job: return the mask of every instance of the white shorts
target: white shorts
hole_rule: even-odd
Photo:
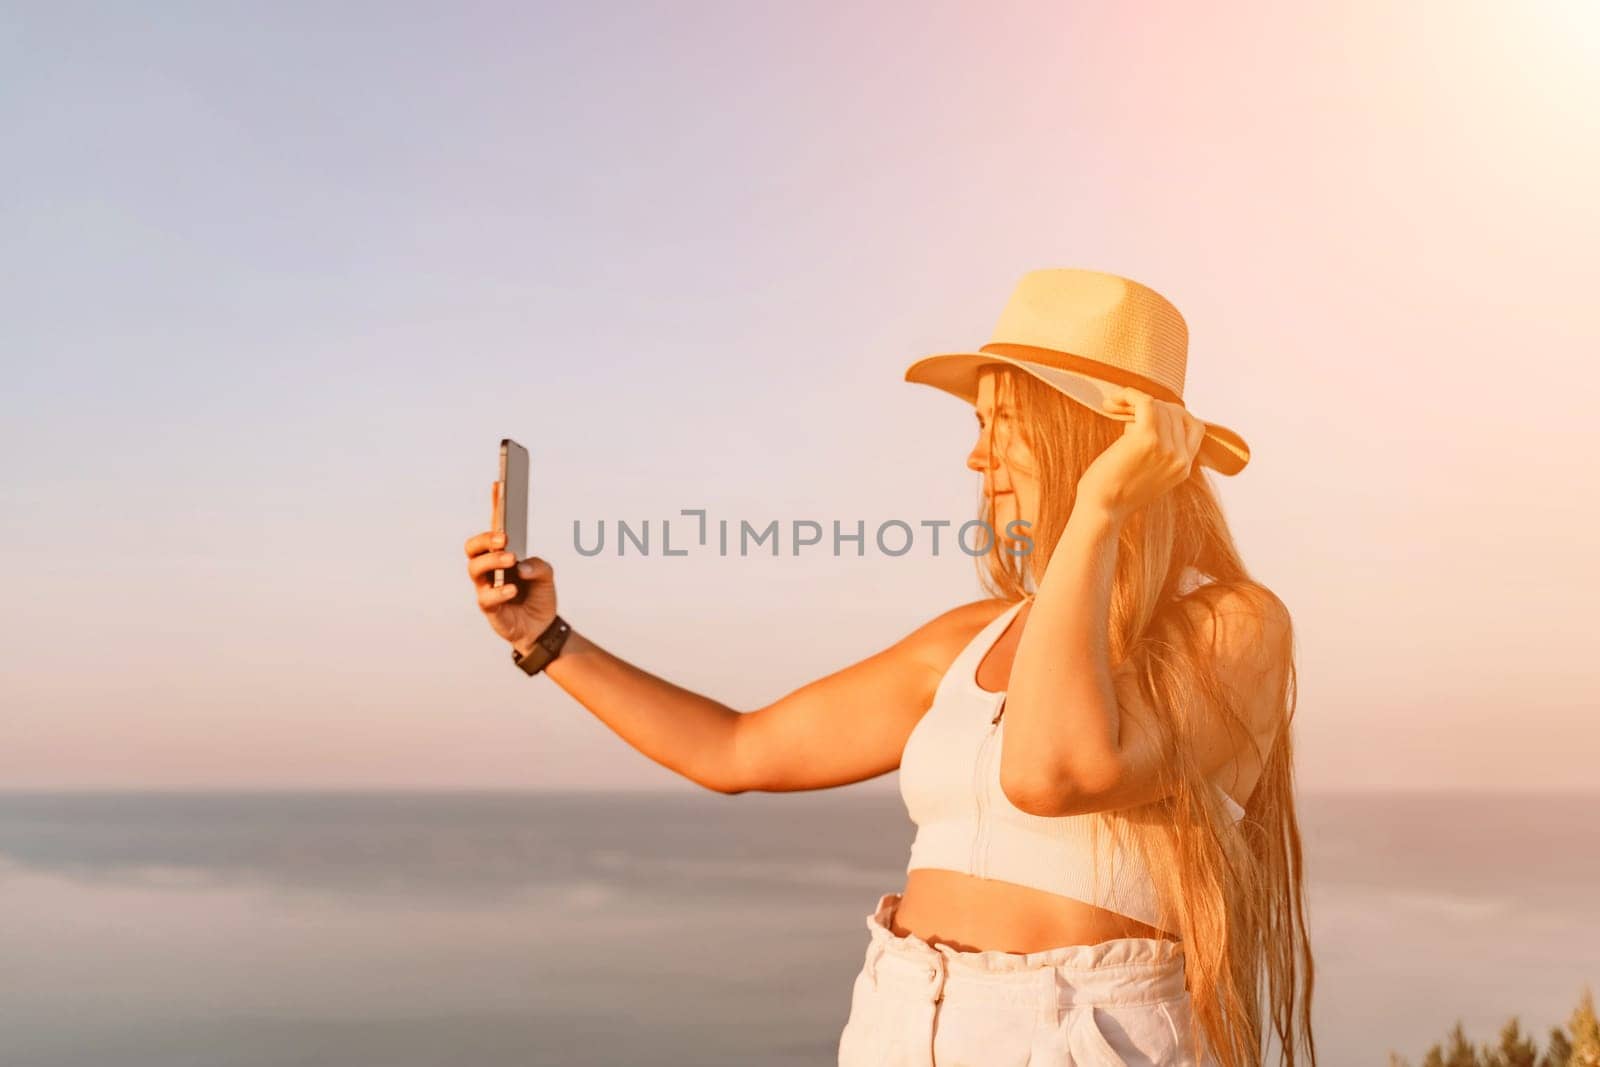
[[[888,928],[901,895],[888,892],[866,920],[870,938],[863,967],[855,980],[849,1017],[839,1041],[838,1067],[1210,1067],[1214,1066],[1192,1024],[1181,943],[1165,939],[1125,938],[1023,954],[996,951],[964,952],[911,935],[897,936]]]

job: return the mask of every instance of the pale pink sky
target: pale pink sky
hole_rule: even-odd
[[[274,13],[275,22],[21,27],[0,109],[22,169],[0,207],[0,343],[11,356],[0,406],[3,485],[0,787],[691,787],[624,744],[547,679],[524,679],[475,611],[459,546],[486,523],[496,440],[510,434],[533,449],[535,551],[556,564],[563,615],[595,642],[668,679],[747,711],[875,651],[979,590],[965,555],[756,558],[579,556],[571,521],[661,520],[695,506],[732,521],[969,519],[976,503],[970,408],[899,376],[917,355],[981,345],[1019,275],[1034,267],[1081,266],[1133,275],[1174,299],[1191,326],[1188,406],[1250,440],[1252,465],[1219,487],[1248,563],[1294,610],[1300,640],[1299,779],[1304,787],[1596,785],[1600,692],[1591,621],[1597,591],[1595,248],[1600,244],[1600,19],[1586,3],[1008,5],[1000,8],[699,6],[621,16],[568,12],[491,25],[448,14],[378,27],[341,14]]]

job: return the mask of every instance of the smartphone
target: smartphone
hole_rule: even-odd
[[[528,491],[529,457],[527,450],[510,438],[501,440],[499,452],[499,474],[493,530],[506,534],[505,551],[510,551],[518,562],[525,559],[529,500]],[[493,573],[493,587],[498,588],[504,585],[510,572],[504,569],[495,569]]]

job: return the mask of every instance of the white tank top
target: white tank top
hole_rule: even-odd
[[[932,704],[909,736],[901,757],[899,789],[916,831],[907,869],[938,868],[1024,885],[1082,900],[1156,927],[1158,909],[1153,886],[1136,853],[1115,849],[1109,832],[1102,832],[1098,887],[1094,883],[1090,846],[1091,815],[1043,817],[1023,812],[1010,803],[999,784],[999,768],[1005,716],[995,723],[1006,693],[983,690],[975,679],[978,666],[1026,600],[998,614],[959,654],[941,680]],[[1244,810],[1217,783],[1212,783],[1237,822]]]

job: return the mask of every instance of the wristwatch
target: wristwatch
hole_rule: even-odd
[[[526,655],[513,647],[512,654],[513,662],[527,674],[531,676],[539,673],[558,657],[570,632],[570,625],[557,614],[552,621],[536,640],[532,649]]]

